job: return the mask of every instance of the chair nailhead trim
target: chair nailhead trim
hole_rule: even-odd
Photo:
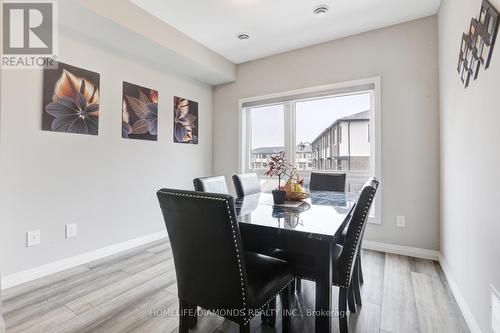
[[[199,188],[197,183],[196,180],[193,180],[193,184],[195,191],[202,192],[203,192],[203,189]]]
[[[344,284],[337,284],[332,282],[332,285],[339,286],[337,287],[349,288],[350,273],[353,261],[354,255],[356,251],[356,247],[355,245],[351,254],[350,257],[348,266],[347,275],[345,278]],[[374,196],[376,192],[376,189],[372,188],[372,190],[369,196],[368,202],[364,208],[362,216],[363,220],[367,216],[368,212],[373,200]],[[356,239],[356,245],[359,240],[360,233],[363,226],[363,225],[367,222],[365,221],[359,225],[357,231],[355,241]],[[308,277],[296,276],[296,277],[312,281],[316,280]],[[359,248],[358,251],[359,253]]]
[[[259,307],[256,308],[258,309],[262,309],[266,306],[278,295],[285,289],[287,288],[294,279],[291,279],[288,283],[287,282],[283,288],[282,288]],[[251,318],[247,319],[249,320],[245,320],[244,326],[245,325],[250,322]]]
[[[344,283],[341,287],[348,288],[349,286],[350,274],[352,266],[354,255],[356,251],[356,248],[362,228],[366,221],[365,221],[359,225],[357,231],[355,241],[356,241],[356,245],[354,246],[351,254],[349,260],[348,268]],[[372,192],[370,193],[368,201],[364,208],[363,212],[362,217],[365,220],[368,213],[369,208],[371,205],[376,190],[372,188]]]
[[[230,210],[229,203],[225,198],[221,198],[206,196],[205,195],[177,193],[160,190],[159,192],[163,194],[185,197],[212,200],[223,201],[225,202],[230,222],[233,235],[233,240],[235,248],[236,258],[237,259],[240,278],[242,297],[242,304],[245,309],[247,309],[246,298],[245,294],[247,293],[244,282],[244,278],[241,264],[239,252],[236,235],[234,223]],[[249,321],[249,314],[247,311],[247,317],[245,320]]]
[[[233,235],[233,240],[235,248],[236,258],[237,260],[240,277],[240,281],[242,288],[241,287],[242,295],[242,301],[243,307],[247,308],[246,307],[246,290],[244,282],[244,278],[241,264],[239,252],[236,235],[235,227],[228,201],[224,200],[225,202],[229,218],[231,223],[231,227]]]
[[[244,196],[241,188],[242,187],[237,184],[236,177],[234,176],[232,177],[233,185],[234,187],[238,198],[240,198]],[[241,182],[240,183],[241,185]]]
[[[213,200],[222,201],[226,201],[226,199],[225,198],[211,197],[199,194],[193,194],[177,193],[160,190],[159,192],[163,194],[178,196],[195,198]]]

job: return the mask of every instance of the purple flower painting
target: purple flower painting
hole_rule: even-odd
[[[148,140],[157,141],[158,121],[158,92],[152,89],[143,87],[133,84],[127,82],[123,82],[122,117],[122,137],[125,138]]]
[[[42,124],[42,129],[48,131],[82,134],[98,135],[99,113],[99,105],[100,93],[99,89],[100,77],[98,73],[93,72],[59,62],[57,68],[53,69],[45,69],[44,74]]]
[[[198,144],[198,103],[193,101],[188,100],[184,98],[174,97],[174,142],[177,143]]]

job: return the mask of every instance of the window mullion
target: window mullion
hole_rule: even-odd
[[[250,172],[251,167],[252,153],[252,128],[253,124],[252,123],[251,108],[246,108],[245,110],[246,122],[246,140],[245,144],[246,148],[246,153],[244,159],[245,163],[244,167],[243,172]]]
[[[295,138],[295,103],[292,101],[288,101],[284,103],[285,121],[285,131],[284,129],[285,137],[285,151],[287,155],[290,164],[295,165],[295,145],[296,147]]]

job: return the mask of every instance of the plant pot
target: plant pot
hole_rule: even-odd
[[[272,192],[274,203],[275,204],[284,204],[285,202],[286,195],[286,191],[282,190],[273,190]]]

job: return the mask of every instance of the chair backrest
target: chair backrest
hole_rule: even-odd
[[[248,285],[240,232],[235,212],[233,197],[227,195],[168,189],[160,189],[157,194],[171,245],[176,270],[179,298],[209,310],[224,309],[245,309],[248,303]]]
[[[214,177],[205,177],[195,178],[193,181],[195,191],[204,192],[224,194],[228,194],[229,193],[225,178],[224,176],[216,176]]]
[[[312,172],[311,175],[309,189],[312,191],[328,191],[345,192],[346,177],[346,173],[320,173]]]
[[[359,249],[371,206],[373,202],[379,183],[377,179],[371,177],[365,184],[362,189],[357,203],[353,210],[348,224],[343,243],[341,246],[341,250],[334,258],[333,269],[333,279],[334,283],[346,288],[349,286],[350,281],[354,267],[354,262]]]
[[[254,173],[249,173],[245,174],[234,175],[232,177],[236,193],[238,198],[257,193],[260,193],[261,191],[260,183],[256,174]]]

